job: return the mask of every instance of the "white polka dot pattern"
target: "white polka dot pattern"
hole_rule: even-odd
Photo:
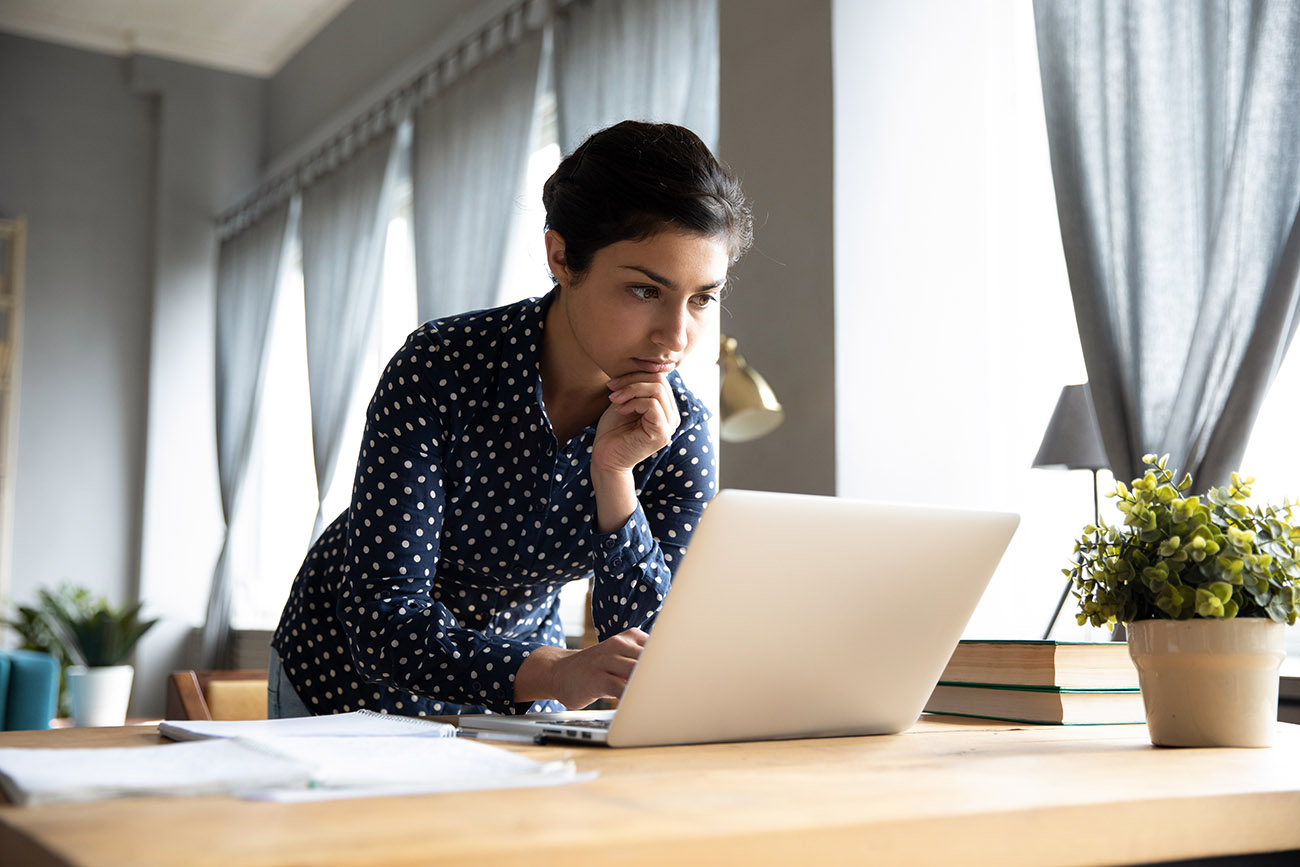
[[[492,711],[561,710],[557,702],[515,703],[512,684],[519,665],[538,646],[565,643],[557,605],[562,584],[593,574],[593,617],[602,639],[634,625],[649,631],[707,500],[716,492],[716,463],[703,409],[675,372],[668,376],[683,419],[674,441],[634,469],[640,506],[623,528],[605,535],[594,529],[595,504],[589,473],[594,424],[561,446],[552,433],[541,399],[538,350],[550,296],[431,322],[416,330],[389,363],[370,403],[350,507],[316,541],[299,571],[272,642],[296,691],[317,714],[366,708],[408,715]]]

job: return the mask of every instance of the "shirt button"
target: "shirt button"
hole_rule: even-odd
[[[617,543],[617,539],[611,537],[606,539],[603,543],[603,547],[607,550],[612,550],[616,547]]]
[[[622,564],[622,559],[621,555],[615,555],[611,561],[611,565],[617,568],[621,568]]]

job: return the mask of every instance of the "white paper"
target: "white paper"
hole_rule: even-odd
[[[274,801],[298,801],[556,785],[593,778],[595,773],[578,774],[572,761],[542,762],[473,740],[417,735],[384,736],[316,736],[212,738],[175,744],[143,747],[52,749],[0,748],[0,786],[15,805],[95,800],[109,797],[227,794]]]
[[[94,800],[120,796],[191,795],[218,793],[239,793],[271,787],[307,787],[311,780],[311,768],[292,758],[277,756],[231,740],[211,740],[189,743],[141,747],[44,749],[40,748],[0,748],[0,785],[13,803],[21,805]]]
[[[168,720],[159,724],[159,733],[174,740],[191,740],[205,738],[259,737],[415,736],[454,737],[457,733],[453,725],[420,718],[383,714],[365,710],[350,713],[270,720],[215,721],[184,721]]]

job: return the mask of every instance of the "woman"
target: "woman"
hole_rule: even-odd
[[[269,704],[272,717],[371,709],[408,715],[559,710],[620,696],[717,477],[703,409],[674,370],[699,337],[712,335],[728,268],[750,244],[750,217],[739,186],[693,133],[672,125],[625,122],[595,134],[563,161],[544,187],[547,260],[556,286],[546,297],[429,322],[414,332],[386,369],[371,401],[350,506],[316,541],[297,576],[272,643]],[[559,589],[567,582],[594,574],[591,608],[601,641],[582,651],[566,650],[558,613]]]

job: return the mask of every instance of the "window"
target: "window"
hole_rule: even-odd
[[[301,246],[296,236],[290,246],[271,327],[261,409],[256,424],[249,474],[244,487],[247,506],[241,509],[235,535],[232,622],[233,629],[273,629],[310,542],[317,505],[308,384]],[[364,426],[366,405],[385,364],[417,324],[410,172],[401,172],[386,237],[378,315],[365,352],[332,482],[324,498],[323,520],[327,526],[347,506]]]
[[[1300,500],[1300,450],[1296,446],[1296,431],[1300,426],[1300,414],[1293,396],[1300,393],[1300,351],[1296,347],[1300,340],[1293,340],[1277,376],[1271,386],[1256,421],[1240,467],[1243,474],[1256,477],[1257,481],[1252,487],[1252,499],[1259,503],[1281,504],[1284,499]],[[1287,649],[1291,658],[1300,659],[1300,629],[1288,629],[1287,634]],[[1300,509],[1295,518],[1300,521]]]
[[[543,243],[545,216],[541,195],[543,185],[559,164],[561,157],[559,145],[554,91],[547,91],[540,96],[534,121],[528,160],[511,227],[496,302],[502,305],[545,294],[552,286]]]

